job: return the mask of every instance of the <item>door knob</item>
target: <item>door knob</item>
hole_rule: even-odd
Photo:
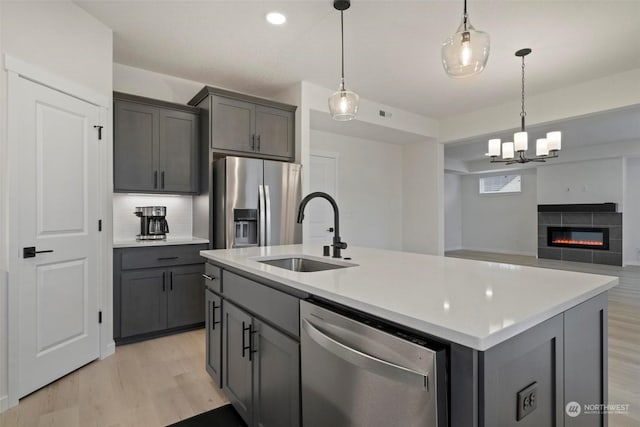
[[[330,232],[334,232],[334,228],[332,227],[329,228],[325,231]]]
[[[26,247],[24,248],[23,249],[23,258],[32,258],[36,256],[37,254],[42,253],[51,253],[54,251],[52,250],[45,250],[37,251],[35,247]]]

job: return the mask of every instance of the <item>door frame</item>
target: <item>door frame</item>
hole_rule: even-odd
[[[104,126],[98,152],[98,195],[99,205],[98,210],[102,219],[102,232],[98,234],[99,241],[98,258],[98,310],[103,312],[102,322],[99,326],[99,358],[102,359],[116,352],[113,339],[112,262],[113,253],[112,224],[113,183],[112,174],[112,95],[105,96],[89,88],[44,69],[5,54],[4,59],[4,67],[7,72],[7,122],[8,159],[16,158],[20,148],[17,137],[20,133],[20,122],[15,113],[21,95],[18,89],[19,79],[23,78],[67,95],[71,96],[98,107],[100,124]],[[19,386],[19,292],[20,276],[19,272],[20,234],[20,214],[16,203],[8,203],[8,226],[9,230],[7,299],[8,317],[8,339],[7,346],[8,378],[7,390],[8,394],[8,408],[18,404]],[[19,178],[20,172],[16,167],[15,163],[9,162],[7,175],[8,179],[7,200],[20,192]]]

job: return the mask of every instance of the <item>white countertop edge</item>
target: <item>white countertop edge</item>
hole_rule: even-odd
[[[543,312],[483,337],[474,336],[407,316],[376,306],[371,305],[294,281],[274,274],[223,258],[219,258],[206,251],[201,251],[199,255],[217,262],[282,284],[293,288],[355,309],[433,336],[437,337],[480,351],[485,351],[541,323],[604,292],[608,291],[619,283],[619,278],[614,278],[608,282],[596,288],[570,300],[552,307]]]
[[[202,244],[208,244],[210,240],[201,238],[189,237],[185,237],[183,238],[169,238],[166,240],[154,240],[138,241],[134,239],[124,240],[114,240],[113,244],[113,248],[127,248],[138,247],[161,246],[187,245]]]

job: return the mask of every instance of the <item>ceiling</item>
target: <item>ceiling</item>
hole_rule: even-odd
[[[532,1],[510,0],[470,1],[469,7],[470,20],[477,28],[491,35],[491,52],[486,70],[478,76],[458,80],[447,78],[440,62],[440,43],[458,27],[463,1],[354,0],[345,17],[346,85],[363,97],[412,112],[438,118],[465,113],[516,99],[520,96],[520,64],[513,52],[528,46],[534,51],[527,59],[527,94],[534,94],[640,67],[640,1],[564,1],[548,0]],[[329,88],[337,88],[340,68],[340,19],[330,0],[253,1],[249,0],[217,1],[115,1],[77,0],[77,4],[114,30],[114,58],[115,62],[266,97],[272,96],[295,82],[304,80]],[[273,9],[285,13],[289,21],[281,27],[270,26],[263,16]]]
[[[565,120],[555,123],[546,123],[542,125],[528,126],[527,130],[529,134],[529,152],[533,153],[535,149],[535,139],[544,137],[549,131],[562,131],[562,150],[627,141],[640,141],[640,106],[634,106]],[[503,141],[513,141],[513,132],[520,129],[514,129],[507,132],[498,132],[494,134],[480,136],[446,144],[445,149],[445,158],[463,161],[470,161],[486,158],[487,147],[489,138],[499,138]]]

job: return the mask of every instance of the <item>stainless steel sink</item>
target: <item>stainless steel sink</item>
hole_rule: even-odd
[[[268,259],[258,260],[258,262],[268,264],[273,266],[298,272],[313,272],[345,268],[353,266],[356,264],[346,264],[327,263],[307,258],[297,257],[285,257],[287,258]]]

